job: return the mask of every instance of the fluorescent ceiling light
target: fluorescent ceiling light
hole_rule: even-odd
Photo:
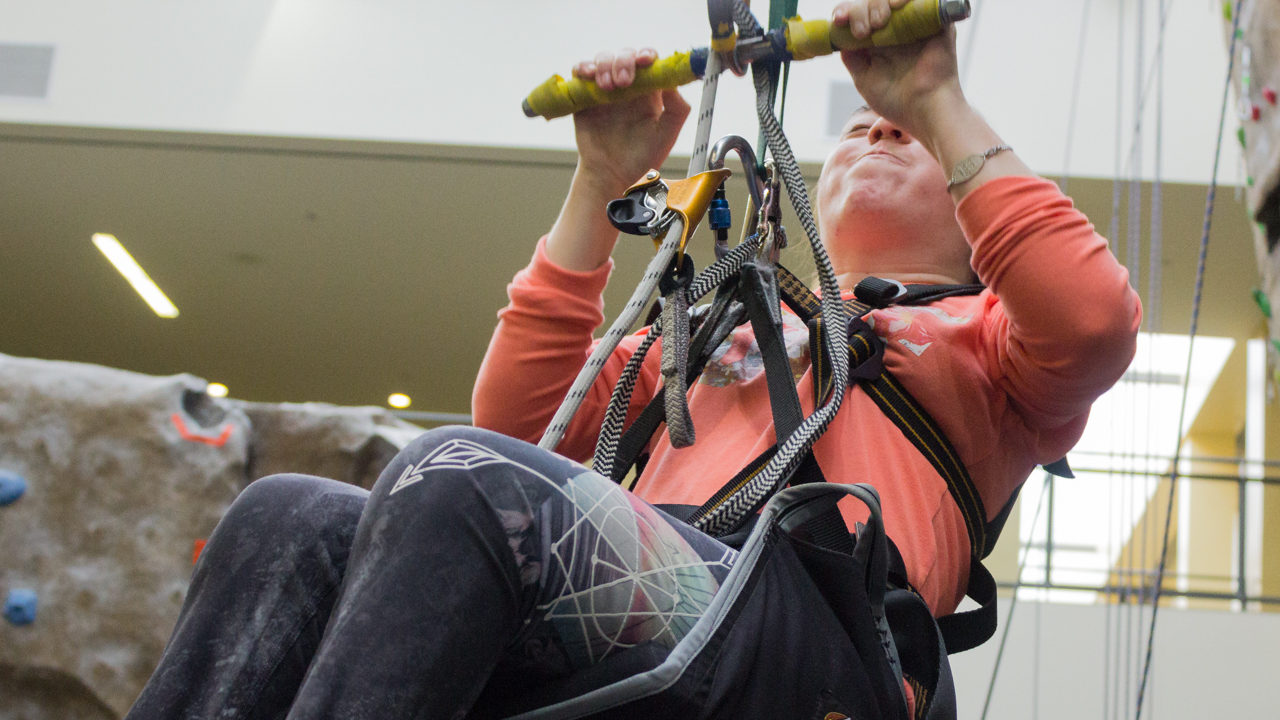
[[[97,247],[133,287],[158,316],[166,318],[176,318],[180,312],[128,252],[112,234],[97,233],[91,238]]]
[[[221,398],[227,397],[229,390],[225,384],[213,382],[215,383],[209,383],[206,388],[206,393],[211,396]]]
[[[394,393],[389,396],[387,401],[390,406],[397,409],[403,409],[409,407],[411,403],[410,397],[402,393]]]

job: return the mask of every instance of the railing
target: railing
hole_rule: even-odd
[[[1234,483],[1237,487],[1232,557],[1235,572],[1231,575],[1180,572],[1168,565],[1163,576],[1161,599],[1183,598],[1201,600],[1233,601],[1233,608],[1244,609],[1253,606],[1280,606],[1280,595],[1250,594],[1248,526],[1250,482],[1262,487],[1280,485],[1280,476],[1265,475],[1264,468],[1280,470],[1280,461],[1263,461],[1221,457],[1182,457],[1180,465],[1192,467],[1217,464],[1234,466],[1242,471],[1237,473],[1191,472],[1160,472],[1100,467],[1072,466],[1078,475],[1155,479],[1161,481],[1195,481],[1217,483]],[[1018,543],[1020,557],[1030,552],[1043,553],[1043,564],[1027,562],[1019,582],[1001,581],[998,586],[1009,591],[1017,589],[1098,593],[1098,600],[1113,603],[1150,603],[1155,593],[1156,568],[1122,567],[1119,560],[1112,561],[1105,571],[1107,581],[1097,584],[1055,581],[1054,574],[1081,574],[1099,572],[1097,568],[1072,567],[1056,561],[1055,552],[1101,552],[1098,546],[1060,544],[1055,542],[1054,511],[1055,486],[1073,481],[1047,476],[1046,500],[1048,515],[1041,523],[1044,528],[1043,536],[1033,532],[1031,541]],[[1163,461],[1172,465],[1172,457],[1141,455],[1108,456],[1102,453],[1074,453],[1075,457],[1092,455],[1130,461]],[[1157,531],[1152,534],[1154,557],[1148,556],[1144,547],[1142,564],[1156,566],[1164,520],[1160,516]],[[1144,513],[1132,526],[1124,542],[1136,543],[1137,533],[1148,531],[1143,523],[1153,520]],[[1157,485],[1157,491],[1145,505],[1149,508],[1157,501],[1162,512],[1168,486]],[[1227,586],[1230,591],[1216,591],[1206,586]],[[1250,477],[1243,473],[1245,467],[1260,477]],[[1280,542],[1269,543],[1280,553]],[[1174,485],[1178,493],[1186,485]]]

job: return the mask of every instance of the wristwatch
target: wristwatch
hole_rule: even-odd
[[[1010,146],[1002,144],[993,147],[981,154],[976,154],[963,158],[955,167],[947,186],[948,191],[959,185],[969,181],[981,171],[987,160],[1002,151],[1013,151]]]

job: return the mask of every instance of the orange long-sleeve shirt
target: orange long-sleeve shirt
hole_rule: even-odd
[[[1049,181],[1024,176],[995,179],[972,191],[957,207],[957,217],[973,250],[972,265],[988,289],[977,296],[947,298],[924,307],[892,307],[871,312],[869,323],[886,342],[885,364],[941,426],[974,478],[990,520],[1038,465],[1059,459],[1079,440],[1092,402],[1122,375],[1132,358],[1142,309],[1127,276],[1083,214]],[[540,241],[531,264],[515,276],[475,386],[472,411],[477,425],[536,443],[590,353],[593,332],[603,321],[601,294],[613,266],[573,273],[549,262]],[[855,387],[813,451],[829,482],[870,482],[881,495],[886,529],[902,553],[911,581],[937,616],[952,612],[962,598],[968,577],[969,543],[966,527],[943,479],[865,393]],[[634,492],[652,504],[701,505],[737,471],[776,441],[761,357],[749,325],[741,327],[717,350],[688,397],[698,441],[691,448],[673,449],[664,433],[653,442],[651,459]],[[627,337],[608,361],[557,451],[582,461],[590,456],[614,384],[642,334]],[[784,333],[804,412],[814,410],[806,327],[787,312]],[[659,348],[648,355],[630,408],[632,420],[661,387]],[[848,509],[847,520],[860,519],[858,508]]]

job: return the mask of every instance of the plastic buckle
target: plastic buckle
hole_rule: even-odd
[[[876,308],[885,308],[907,294],[907,289],[902,283],[895,280],[889,280],[868,276],[859,282],[854,290],[855,297],[858,301]]]

